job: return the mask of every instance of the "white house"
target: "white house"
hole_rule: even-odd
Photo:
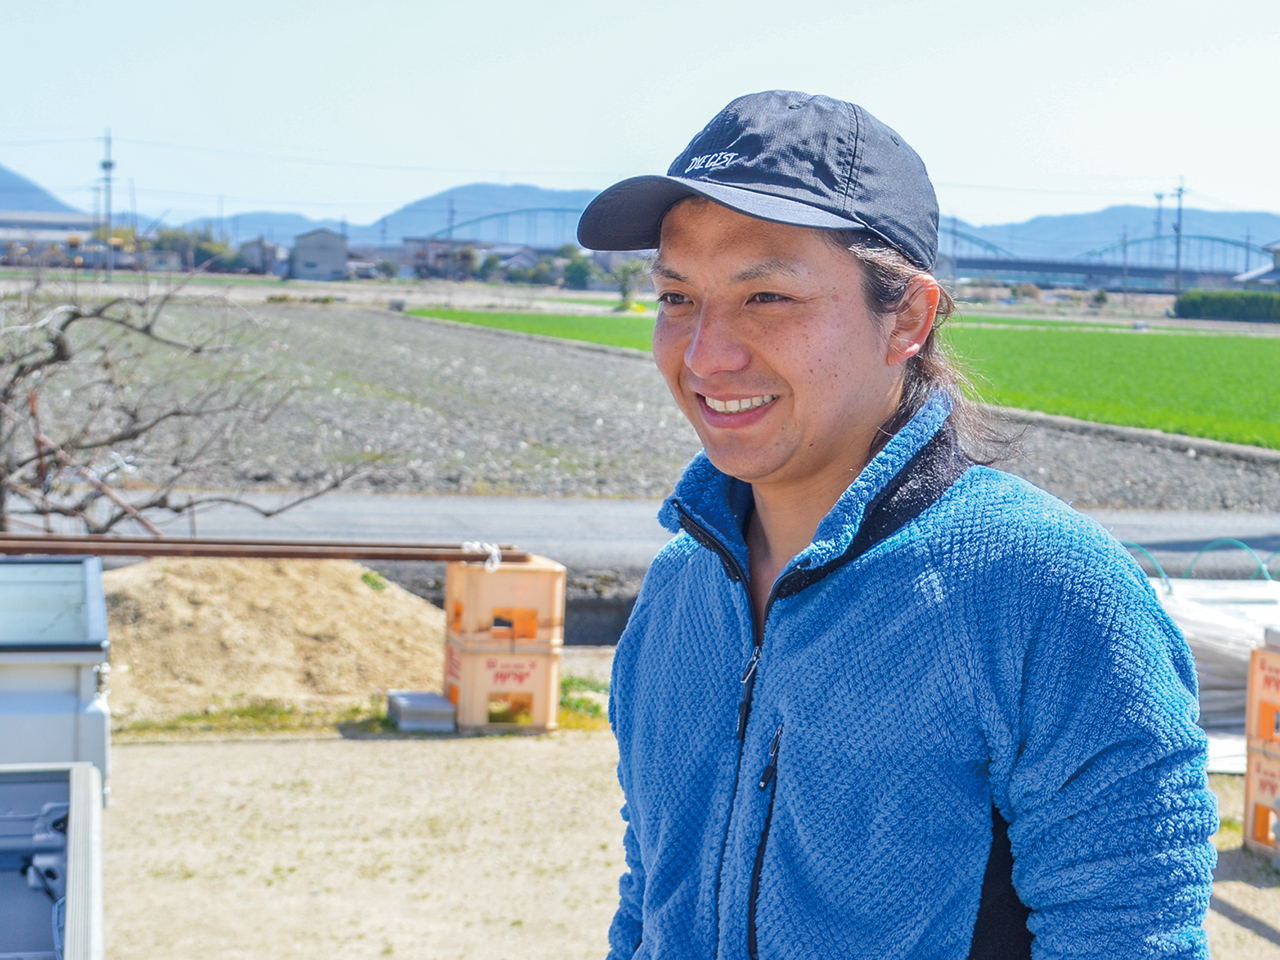
[[[65,244],[73,238],[86,238],[93,233],[97,224],[91,215],[76,213],[17,211],[0,211],[0,244],[7,241],[42,246],[53,243]]]
[[[347,279],[348,250],[346,237],[326,229],[318,229],[295,237],[290,263],[290,277],[295,279],[331,281]]]

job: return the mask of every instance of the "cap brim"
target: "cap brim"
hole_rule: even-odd
[[[577,235],[580,245],[592,250],[630,250],[653,249],[659,245],[661,219],[674,204],[690,196],[703,196],[746,215],[774,222],[821,229],[869,230],[868,226],[857,219],[841,217],[801,202],[717,183],[664,176],[648,175],[622,181],[605,190],[591,201],[579,221]]]

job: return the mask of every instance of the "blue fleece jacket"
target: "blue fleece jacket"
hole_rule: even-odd
[[[1190,653],[1131,557],[1094,522],[1014,476],[966,463],[912,512],[910,491],[925,468],[922,451],[946,449],[948,401],[936,396],[867,466],[820,524],[813,541],[779,576],[758,647],[744,571],[750,569],[743,535],[751,489],[695,457],[659,517],[675,535],[651,566],[614,661],[610,716],[619,746],[627,871],[611,932],[611,958],[966,958],[969,953],[993,836],[993,807],[1008,824],[1013,886],[1027,908],[1035,958],[1205,957],[1209,954],[1201,925],[1211,892],[1216,804],[1204,781],[1205,737],[1197,726],[1196,682]],[[873,532],[874,508],[891,488],[907,506],[905,524]]]

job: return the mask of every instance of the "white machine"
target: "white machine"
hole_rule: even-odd
[[[101,780],[96,766],[84,762],[59,764],[0,765],[0,960],[100,960],[104,957]]]
[[[110,719],[103,685],[107,671],[109,646],[100,561],[97,557],[0,557],[0,765],[90,761],[100,772],[105,801],[108,788]]]

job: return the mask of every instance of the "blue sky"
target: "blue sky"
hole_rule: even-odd
[[[116,210],[128,210],[130,177],[143,215],[172,209],[171,220],[224,212],[270,209],[365,223],[422,196],[469,181],[526,182],[554,188],[601,188],[624,176],[661,171],[717,109],[741,93],[778,86],[857,101],[900,132],[925,157],[944,212],[982,225],[1127,203],[1151,203],[1185,177],[1188,205],[1210,209],[1280,211],[1280,101],[1276,70],[1280,23],[1274,0],[1223,0],[1214,4],[1150,0],[1077,0],[1069,3],[810,0],[806,3],[649,2],[627,6],[580,2],[274,2],[229,0],[213,4],[44,0],[0,3],[5,92],[0,101],[0,163],[35,180],[82,209],[91,209],[103,128],[112,127],[117,165]]]

